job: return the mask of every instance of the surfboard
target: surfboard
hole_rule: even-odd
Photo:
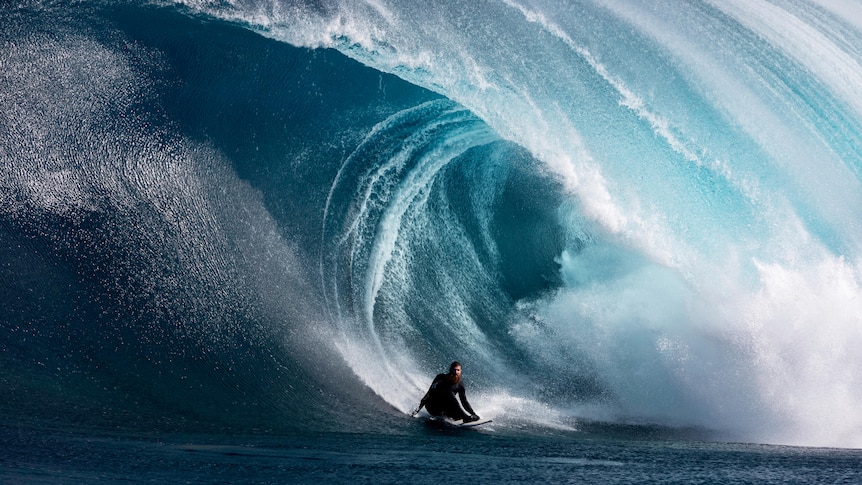
[[[478,419],[480,420],[465,423],[461,421],[454,421],[458,427],[467,428],[479,426],[485,424],[492,422],[492,419]]]
[[[433,422],[441,423],[452,426],[462,428],[470,428],[478,426],[492,422],[492,419],[480,419],[476,421],[468,422],[465,423],[461,420],[453,420],[449,418],[445,417],[432,416],[427,419]]]

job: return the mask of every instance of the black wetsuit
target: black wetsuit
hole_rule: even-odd
[[[460,420],[467,419],[475,415],[475,413],[466,398],[465,389],[462,383],[452,383],[450,375],[446,374],[438,374],[435,378],[426,394],[422,399],[420,403],[420,408],[423,404],[430,414],[436,416],[446,416],[455,420]]]

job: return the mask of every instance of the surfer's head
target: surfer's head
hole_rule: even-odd
[[[452,381],[456,383],[461,381],[461,375],[462,367],[460,363],[455,361],[450,364],[449,371],[449,375]]]

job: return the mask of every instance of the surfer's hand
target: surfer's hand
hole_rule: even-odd
[[[416,408],[411,414],[412,417],[416,417],[418,415],[420,408]]]

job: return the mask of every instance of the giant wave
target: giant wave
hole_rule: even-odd
[[[860,324],[862,116],[862,9],[832,2],[558,2],[502,0],[433,5],[422,2],[183,1],[125,5],[35,2],[3,7],[0,88],[0,239],[4,288],[0,317],[5,419],[115,426],[297,430],[305,418],[321,418],[335,429],[363,429],[370,417],[407,413],[433,376],[452,359],[463,361],[474,407],[504,427],[578,429],[593,422],[705,429],[718,438],[811,445],[862,447]]]

